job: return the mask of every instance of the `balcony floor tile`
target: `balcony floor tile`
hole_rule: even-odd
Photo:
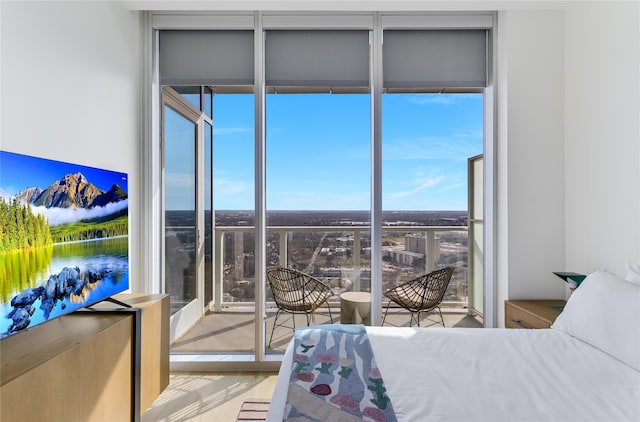
[[[209,312],[190,330],[171,345],[171,353],[253,353],[255,345],[255,316],[252,310],[248,308],[218,312]],[[446,327],[461,327],[482,328],[482,319],[468,314],[466,310],[442,308]],[[292,337],[292,330],[285,327],[277,327],[273,337],[271,347],[266,353],[283,353]],[[409,313],[398,310],[391,310],[384,325],[409,326]],[[268,309],[266,325],[267,329],[267,342],[272,331],[275,309]],[[315,324],[322,324],[331,323],[327,312],[316,313]],[[306,320],[304,315],[296,315],[296,327],[306,327]],[[332,306],[333,319],[336,324],[340,321],[339,308]],[[432,317],[437,318],[437,314],[430,313]],[[280,316],[279,323],[284,318]],[[433,327],[442,327],[438,324]]]

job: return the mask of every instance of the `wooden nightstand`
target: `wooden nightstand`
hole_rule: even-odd
[[[505,328],[549,328],[560,313],[567,301],[562,300],[507,300],[505,303]]]

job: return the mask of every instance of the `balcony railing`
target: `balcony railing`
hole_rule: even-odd
[[[335,295],[333,300],[337,301],[339,294],[345,291],[369,291],[371,287],[370,280],[370,226],[273,226],[267,228],[267,265],[282,265],[302,270],[324,281],[334,289]],[[382,228],[383,236],[382,254],[383,258],[383,290],[422,274],[450,264],[456,268],[443,302],[445,306],[467,307],[471,281],[468,276],[468,226],[386,226]],[[214,231],[215,240],[214,285],[210,308],[215,311],[234,306],[253,306],[255,293],[254,236],[254,226],[217,226]],[[270,292],[267,288],[267,303],[271,300]]]

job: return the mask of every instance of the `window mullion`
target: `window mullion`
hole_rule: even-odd
[[[266,144],[265,121],[265,97],[264,34],[262,26],[262,14],[258,11],[255,16],[254,45],[254,78],[256,91],[255,96],[255,231],[255,312],[256,324],[255,347],[255,361],[260,362],[265,360],[266,334],[266,265],[267,261],[266,254],[267,229],[266,212]]]
[[[371,260],[371,324],[376,326],[381,324],[382,278],[382,269],[381,265],[382,259],[382,136],[382,110],[381,106],[383,78],[382,71],[382,31],[380,23],[380,14],[376,14],[374,21],[370,50],[371,54],[370,72],[371,94],[371,162]]]

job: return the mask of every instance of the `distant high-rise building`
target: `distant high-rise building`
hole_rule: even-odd
[[[408,252],[418,253],[423,255],[426,254],[426,237],[422,235],[416,234],[407,234],[405,237],[405,250]]]

